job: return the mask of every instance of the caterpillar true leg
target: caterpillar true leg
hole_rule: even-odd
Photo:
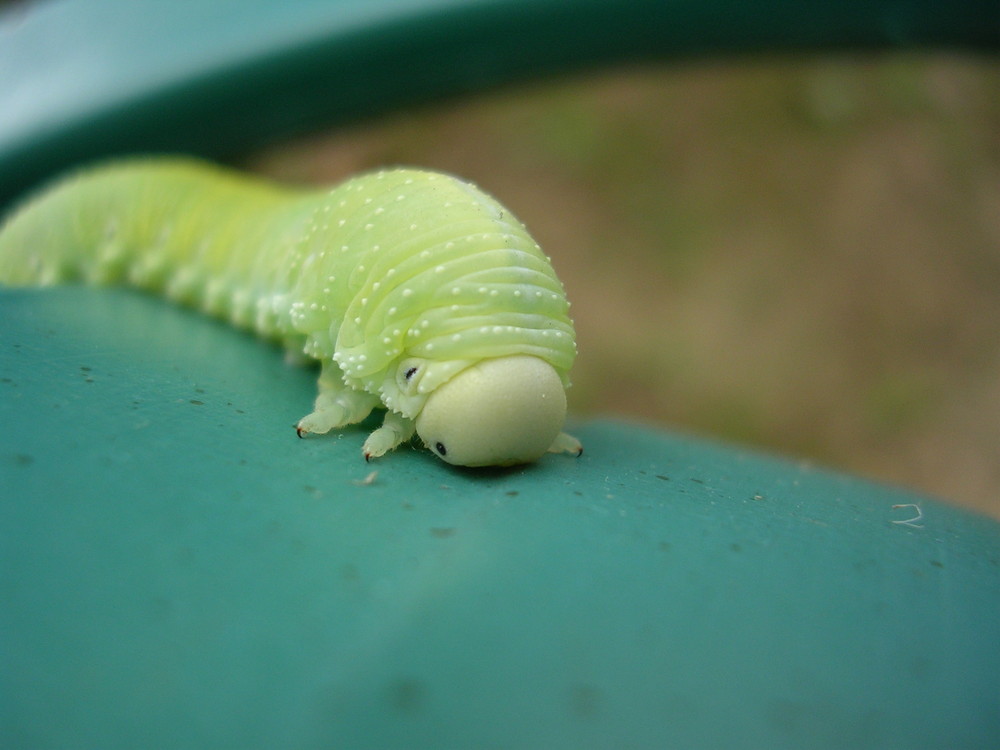
[[[555,453],[570,453],[578,456],[583,454],[583,448],[580,441],[567,433],[560,433],[546,452]]]
[[[412,437],[415,431],[415,425],[413,421],[391,411],[387,411],[382,426],[371,433],[365,442],[363,448],[363,454],[367,460],[381,456],[397,447]]]
[[[329,362],[323,365],[318,382],[318,393],[314,406],[314,411],[300,419],[295,428],[300,438],[309,433],[324,434],[333,429],[357,423],[365,419],[379,403],[378,398],[365,392],[352,389],[342,382],[340,368]]]
[[[530,463],[549,451],[580,453],[579,442],[562,434],[570,370],[577,352],[566,294],[547,257],[513,214],[476,186],[446,174],[405,168],[363,174],[332,188],[311,190],[277,185],[194,160],[165,158],[131,160],[85,169],[53,184],[12,213],[0,227],[0,285],[44,285],[76,280],[137,286],[245,327],[322,366],[314,411],[298,421],[298,434],[322,433],[363,420],[375,408],[387,410],[385,421],[364,443],[367,459],[384,454],[416,434],[443,461],[468,466]]]

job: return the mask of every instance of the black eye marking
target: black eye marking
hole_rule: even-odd
[[[435,444],[435,448],[439,455],[444,456],[448,453],[443,443],[438,442]]]
[[[404,374],[405,381],[409,381],[412,377],[419,369],[415,366],[408,368]]]

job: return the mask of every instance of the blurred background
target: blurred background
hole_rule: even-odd
[[[242,166],[292,182],[335,182],[366,169],[403,163],[440,169],[474,180],[513,210],[550,255],[571,299],[580,350],[569,399],[574,417],[609,415],[746,445],[931,493],[1000,518],[1000,63],[995,57],[935,54],[828,54],[689,60],[548,79],[409,110],[353,129],[327,132],[246,157]],[[27,10],[28,4],[0,0],[2,10]]]
[[[377,165],[409,164],[442,169],[472,179],[513,209],[547,251],[569,292],[580,351],[570,396],[573,416],[609,415],[747,445],[924,491],[1000,518],[1000,68],[993,59],[930,54],[753,58],[624,69],[513,87],[290,143],[247,158],[243,166],[295,182],[332,182]]]

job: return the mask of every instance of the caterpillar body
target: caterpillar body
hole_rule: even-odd
[[[510,212],[473,185],[446,174],[410,169],[394,169],[361,175],[331,189],[308,190],[276,185],[196,160],[165,158],[126,161],[90,168],[55,183],[10,216],[0,230],[0,285],[49,285],[72,280],[136,286],[224,318],[322,363],[314,409],[296,424],[299,435],[325,432],[362,421],[374,408],[385,408],[384,422],[364,442],[365,459],[383,455],[416,435],[445,462],[466,466],[509,465],[534,461],[547,451],[580,453],[580,443],[561,431],[565,419],[567,375],[576,354],[575,335],[564,290],[546,256]]]

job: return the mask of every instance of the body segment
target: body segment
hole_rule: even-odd
[[[488,360],[496,378],[481,414],[463,407],[461,441],[496,439],[496,420],[486,416],[499,398],[508,417],[512,411],[537,412],[537,405],[516,397],[539,378],[538,387],[550,392],[553,378],[564,389],[575,354],[575,337],[564,292],[547,258],[509,211],[472,185],[443,174],[403,169],[364,174],[330,190],[300,190],[272,185],[196,161],[167,159],[127,162],[89,170],[56,184],[15,213],[0,230],[0,284],[45,285],[74,280],[135,285],[225,318],[322,363],[316,410],[299,421],[299,433],[324,432],[362,420],[375,407],[387,408],[387,421],[365,444],[365,457],[380,455],[411,437],[426,403],[436,400],[437,425],[451,413],[441,396],[463,381],[478,382],[475,367]],[[539,457],[524,436],[510,436],[513,445],[451,450],[465,464],[517,463]],[[554,431],[552,445],[560,450],[576,450],[576,442],[557,439],[566,408],[540,429]],[[510,379],[510,394],[501,384]]]

